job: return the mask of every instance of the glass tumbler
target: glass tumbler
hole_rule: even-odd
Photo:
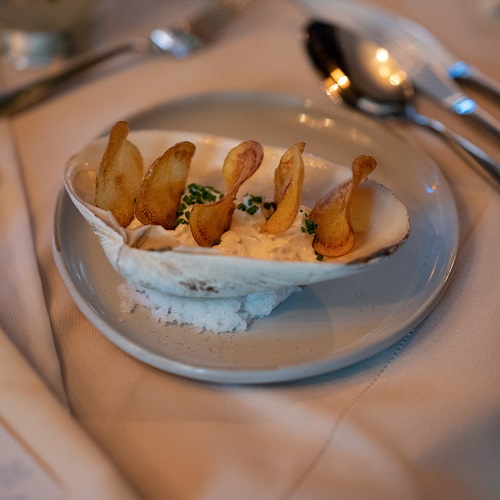
[[[73,54],[86,44],[90,35],[91,27],[96,0],[0,0],[0,45],[3,57],[11,64],[18,69],[22,69],[45,65]]]

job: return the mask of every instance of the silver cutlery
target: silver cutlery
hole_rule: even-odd
[[[205,8],[191,19],[168,27],[155,29],[148,36],[138,37],[117,46],[109,47],[102,50],[82,55],[76,58],[61,70],[47,77],[40,79],[18,88],[0,93],[0,115],[13,115],[29,108],[53,95],[61,85],[71,79],[76,77],[91,67],[124,53],[131,52],[154,55],[167,55],[177,58],[184,58],[213,42],[234,17],[238,15],[248,4],[250,0],[220,0],[211,2]]]
[[[458,146],[478,162],[496,182],[500,182],[500,165],[479,148],[466,139],[446,128],[442,123],[417,113],[412,104],[413,90],[411,79],[398,65],[387,50],[343,28],[322,22],[312,22],[306,29],[306,47],[311,60],[323,79],[322,88],[334,102],[343,102],[369,115],[381,120],[390,118],[405,119],[427,128],[440,135],[453,144]]]
[[[393,15],[379,9],[351,0],[295,0],[306,8],[316,17],[343,27],[356,33],[387,49],[411,79],[416,89],[452,112],[470,119],[482,126],[496,137],[500,139],[500,121],[484,110],[471,98],[464,94],[452,77],[458,77],[459,63],[455,60],[455,65],[442,67],[443,56],[447,51],[443,49],[436,49],[434,44],[439,42],[421,26],[403,17]],[[485,88],[491,81],[464,63],[462,79],[468,79]]]

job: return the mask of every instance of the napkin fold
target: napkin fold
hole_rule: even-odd
[[[33,370],[0,328],[0,436],[4,445],[0,445],[0,463],[3,467],[0,477],[0,498],[15,498],[52,498],[55,490],[55,498],[76,499],[136,499],[136,495],[112,463],[69,415],[65,407],[56,398]],[[37,491],[26,493],[35,475],[42,488]],[[6,438],[14,445],[5,447]],[[40,477],[45,478],[45,482],[41,481]]]
[[[0,323],[1,335],[8,336],[61,401],[66,401],[62,380],[60,366],[55,347],[48,313],[46,307],[34,246],[28,204],[23,187],[21,175],[17,160],[14,139],[7,119],[0,119],[0,273],[2,284],[0,288]],[[0,364],[0,372],[5,369]]]

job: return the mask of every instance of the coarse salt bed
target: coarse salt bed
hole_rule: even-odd
[[[150,309],[153,318],[159,323],[164,325],[169,323],[188,324],[193,326],[199,331],[207,330],[219,333],[237,330],[246,330],[253,320],[267,316],[282,302],[301,287],[293,286],[274,291],[259,292],[236,298],[187,298],[168,295],[133,285],[126,282],[119,285],[118,291],[121,296],[121,313],[132,313],[137,305],[144,306]]]

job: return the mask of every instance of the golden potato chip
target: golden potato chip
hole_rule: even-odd
[[[304,164],[302,156],[305,147],[305,143],[301,142],[296,144],[284,153],[280,160],[279,164],[275,171],[274,184],[274,200],[277,205],[276,210],[266,222],[262,225],[261,232],[269,234],[276,234],[288,230],[292,225],[297,215],[301,202],[302,190],[304,178]]]
[[[317,224],[313,244],[314,250],[320,255],[327,257],[338,257],[349,252],[354,245],[354,235],[351,224],[351,218],[350,214],[352,198],[360,182],[376,168],[377,164],[375,159],[371,156],[361,155],[354,159],[352,165],[352,179],[345,182],[328,193],[319,201],[311,212],[309,218]]]
[[[193,206],[189,220],[190,229],[194,239],[201,247],[211,247],[218,243],[223,233],[229,229],[235,208],[233,200],[234,196],[225,196],[214,203],[206,204],[198,204]]]
[[[159,225],[167,229],[174,229],[178,209],[182,195],[185,189],[189,168],[196,148],[190,141],[184,141],[176,144],[167,150],[162,156],[155,160],[146,173],[140,187],[136,202],[135,215],[139,221],[146,225]]]
[[[143,160],[138,148],[127,139],[129,127],[126,122],[120,121],[113,126],[110,132],[107,146],[96,173],[95,196],[95,206],[111,212],[119,224],[123,227],[128,226],[133,219],[135,199],[143,176]]]
[[[226,192],[230,191],[235,185],[241,186],[242,183],[252,176],[262,163],[263,157],[263,148],[261,144],[253,140],[249,140],[241,143],[230,150],[224,161],[222,169],[224,180],[226,188]]]
[[[223,165],[223,175],[227,193],[218,201],[211,203],[194,205],[191,211],[189,219],[190,230],[197,244],[203,247],[210,247],[218,243],[223,233],[227,231],[231,225],[232,215],[235,209],[234,200],[240,187],[259,167],[263,159],[263,148],[257,141],[245,141],[232,149],[227,155]]]

